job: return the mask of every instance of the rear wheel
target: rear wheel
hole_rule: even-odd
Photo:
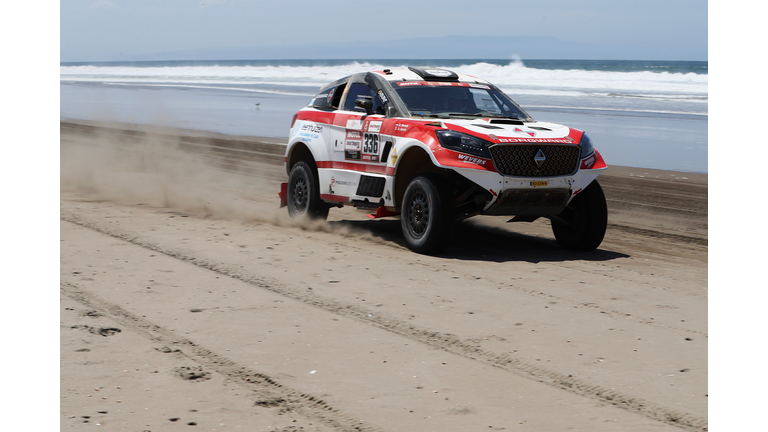
[[[314,219],[326,219],[328,215],[329,206],[320,199],[318,178],[316,170],[306,161],[300,161],[293,166],[290,173],[287,191],[287,203],[289,215],[293,218],[302,217],[306,217]]]
[[[401,208],[401,228],[408,247],[415,252],[425,254],[437,253],[445,249],[449,242],[454,222],[454,212],[453,201],[447,181],[441,176],[430,173],[425,173],[417,176],[411,180],[406,189]]]
[[[551,219],[552,230],[557,241],[563,248],[576,251],[592,251],[600,245],[604,237],[607,225],[607,206],[603,191],[597,181],[593,181],[590,185],[575,197],[571,201],[563,212]]]

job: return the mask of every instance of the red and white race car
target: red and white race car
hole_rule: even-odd
[[[573,250],[595,250],[603,240],[607,223],[607,209],[604,195],[595,178],[608,167],[582,131],[557,124],[536,121],[499,89],[485,80],[443,69],[411,69],[405,70],[386,70],[360,73],[343,78],[323,87],[314,99],[294,115],[285,157],[285,167],[290,179],[280,187],[281,206],[287,206],[291,217],[326,218],[330,207],[349,205],[375,210],[371,217],[400,216],[403,235],[409,248],[418,253],[436,253],[448,246],[454,222],[476,215],[511,215],[510,221],[532,221],[540,217],[549,217],[556,240],[562,247]]]

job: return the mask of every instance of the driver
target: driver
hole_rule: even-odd
[[[459,113],[473,113],[477,111],[471,92],[465,88],[452,88],[448,94],[446,100],[446,105],[449,111]]]

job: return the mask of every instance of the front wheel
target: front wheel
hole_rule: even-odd
[[[316,171],[306,161],[300,161],[293,166],[290,173],[287,191],[287,205],[289,214],[292,218],[305,217],[316,219],[326,219],[328,215],[329,206],[320,199],[319,190],[319,183]]]
[[[411,180],[406,189],[401,208],[401,227],[407,246],[414,252],[425,254],[437,253],[441,251],[447,246],[450,239],[454,221],[454,204],[448,183],[443,177],[430,173],[425,173],[417,176]]]
[[[601,244],[605,234],[607,225],[607,206],[603,191],[597,181],[593,181],[589,186],[571,200],[565,210],[551,220],[552,229],[557,242],[564,248],[576,251],[593,251]]]

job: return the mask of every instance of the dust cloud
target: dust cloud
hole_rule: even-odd
[[[287,227],[297,227],[305,230],[328,232],[343,236],[379,241],[366,231],[343,224],[329,224],[325,221],[290,219],[285,208],[280,208],[278,195],[282,166],[249,160],[247,173],[238,167],[243,161],[224,160],[203,146],[192,151],[182,145],[181,135],[129,134],[117,129],[96,129],[95,132],[62,132],[60,143],[60,187],[62,193],[74,193],[88,200],[111,202],[128,206],[140,205],[174,210],[207,218],[230,220],[246,223],[263,223]]]

